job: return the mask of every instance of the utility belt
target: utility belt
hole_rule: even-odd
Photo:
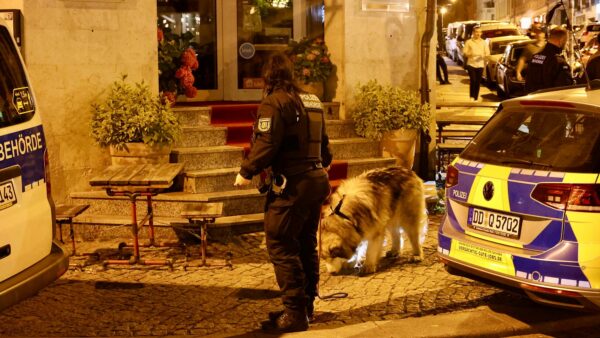
[[[323,168],[321,162],[312,162],[310,163],[305,163],[283,169],[281,173],[268,172],[262,181],[258,188],[260,193],[265,193],[269,191],[276,195],[281,195],[286,187],[287,183],[287,178],[291,177],[314,170]]]

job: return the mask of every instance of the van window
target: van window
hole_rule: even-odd
[[[600,169],[600,159],[597,155],[600,151],[600,115],[584,112],[575,112],[556,109],[518,109],[516,110],[503,110],[493,117],[489,122],[467,147],[461,155],[464,159],[497,165],[532,169],[588,173],[597,173]]]
[[[13,43],[9,32],[4,26],[0,26],[0,128],[24,122],[30,120],[33,116],[35,112],[35,105],[29,87],[25,73],[21,64],[20,59]]]

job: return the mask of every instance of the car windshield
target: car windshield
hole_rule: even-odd
[[[586,30],[589,32],[600,32],[600,25],[592,25],[588,26]]]
[[[505,36],[514,35],[519,35],[519,32],[515,29],[495,29],[493,30],[487,30],[482,32],[482,39]]]
[[[500,111],[488,123],[466,148],[461,155],[464,159],[497,165],[531,169],[549,170],[567,172],[596,173],[600,171],[600,157],[596,155],[600,152],[600,114],[562,110],[558,108],[550,109],[525,109],[521,108]]]
[[[0,128],[23,122],[31,119],[34,113],[33,101],[29,94],[27,80],[16,50],[12,42],[10,34],[4,26],[0,26]]]

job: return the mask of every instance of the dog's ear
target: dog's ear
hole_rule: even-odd
[[[350,258],[345,256],[347,256],[345,251],[342,247],[338,246],[334,247],[329,249],[331,258]]]

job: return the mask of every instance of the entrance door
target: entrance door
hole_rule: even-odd
[[[306,36],[314,37],[323,36],[324,26],[324,0],[158,0],[158,24],[160,28],[180,34],[191,32],[199,63],[199,69],[194,71],[195,87],[199,89],[196,97],[187,101],[259,101],[262,95],[263,81],[261,77],[262,66],[272,52],[285,51],[290,39],[298,40]]]

